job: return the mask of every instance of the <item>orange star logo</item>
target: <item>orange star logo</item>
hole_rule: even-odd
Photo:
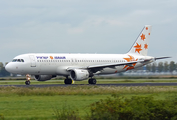
[[[50,59],[53,59],[52,55],[51,57],[50,55]]]
[[[148,49],[148,45],[146,44],[144,44],[144,48],[147,49]]]
[[[122,58],[124,59],[128,62],[133,61],[135,60],[133,56],[129,55],[128,54],[129,58]]]
[[[148,27],[146,27],[146,30],[148,30]]]
[[[133,61],[137,61],[138,59],[135,60],[135,58],[133,56],[129,55],[128,54],[129,58],[123,58],[128,62]],[[133,67],[137,64],[136,63],[132,64],[133,66],[131,66],[125,65],[123,69],[130,70],[130,69],[134,69],[135,68]]]
[[[150,36],[150,33],[149,34]]]
[[[140,55],[140,51],[142,51],[141,46],[141,44],[140,46],[137,42],[136,44],[138,45],[134,46],[135,50],[136,53],[137,51]]]
[[[144,34],[143,33],[140,37],[142,38],[140,39],[144,41],[144,39],[146,39]]]

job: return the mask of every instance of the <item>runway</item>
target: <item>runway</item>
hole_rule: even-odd
[[[69,85],[61,84],[48,84],[34,85],[0,85],[0,87],[6,87],[10,86],[19,87],[60,87],[75,86],[128,86],[126,87],[131,86],[177,86],[177,83],[173,83],[172,82],[168,83],[123,83],[109,84],[98,84],[94,85],[88,84],[73,84]]]

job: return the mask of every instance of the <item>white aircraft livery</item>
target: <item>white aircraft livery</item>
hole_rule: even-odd
[[[66,78],[64,81],[65,84],[72,84],[74,80],[75,81],[78,81],[85,80],[89,78],[88,83],[91,84],[96,84],[96,79],[92,77],[95,75],[112,74],[122,72],[140,67],[155,61],[158,59],[170,58],[168,57],[160,57],[156,58],[156,57],[147,56],[148,49],[149,45],[149,41],[151,33],[151,26],[149,25],[145,25],[145,26],[135,42],[131,48],[128,53],[124,54],[62,54],[42,53],[38,53],[24,54],[17,56],[10,62],[5,66],[5,69],[9,72],[17,74],[22,74],[26,75],[27,79],[25,82],[26,85],[30,85],[30,76],[33,75],[36,80],[39,81],[45,81],[57,76],[57,75],[61,76],[65,76]]]

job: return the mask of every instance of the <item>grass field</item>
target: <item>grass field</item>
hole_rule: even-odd
[[[84,115],[85,117],[89,111],[89,105],[101,99],[104,99],[111,96],[113,94],[119,95],[129,98],[127,97],[136,96],[152,96],[156,98],[154,99],[163,99],[168,98],[168,99],[172,98],[176,95],[177,91],[177,87],[154,87],[150,86],[142,87],[117,87],[113,86],[108,87],[94,86],[79,86],[75,87],[66,87],[32,88],[28,88],[6,87],[1,87],[0,90],[0,116],[5,119],[9,120],[14,119],[29,119],[27,120],[36,119],[42,119],[40,120],[47,119],[56,119],[56,115],[55,111],[57,110],[61,110],[64,108],[76,110],[78,110],[78,114],[84,119]]]
[[[101,99],[105,99],[106,97],[110,97],[110,95],[65,95],[45,96],[21,96],[11,95],[13,96],[4,97],[0,97],[0,115],[2,116],[7,120],[17,119],[18,120],[28,119],[29,120],[34,119],[34,120],[38,119],[42,120],[49,119],[56,119],[56,115],[55,110],[62,110],[65,106],[67,109],[78,110],[80,116],[84,119],[84,117],[89,111],[89,105]],[[171,98],[177,93],[159,93],[157,94],[124,94],[125,97],[129,97],[135,95],[142,96],[142,95],[146,96],[151,95],[155,97],[157,99],[165,99],[166,97]]]
[[[88,106],[92,103],[100,99],[106,98],[109,95],[94,95],[90,96],[86,95],[65,95],[45,96],[21,96],[11,95],[13,96],[4,97],[0,97],[0,114],[4,116],[5,119],[42,119],[56,119],[55,110],[60,110],[64,107],[67,107],[67,109],[71,109],[75,110],[78,109],[81,116],[85,115],[88,110]]]
[[[107,97],[111,97],[111,95],[115,95],[124,96],[125,98],[129,98],[132,96],[151,96],[157,99],[163,100],[167,98],[172,99],[177,96],[177,86],[157,86],[159,87],[151,86],[145,86],[127,87],[105,86],[83,86],[85,85],[80,86],[56,87],[39,88],[31,87],[26,88],[16,87],[0,87],[0,120],[2,119],[9,120],[13,119],[18,120],[37,120],[35,119],[42,120],[53,120],[57,119],[57,115],[56,111],[61,111],[65,108],[68,110],[72,110],[76,111],[83,120],[89,111],[90,109],[90,104],[91,104],[102,99],[106,99]],[[119,80],[115,79],[98,79],[98,83],[102,84],[107,83],[133,82],[176,82],[176,79],[132,79],[128,80],[124,79]],[[40,82],[32,80],[32,84],[63,84],[63,80],[53,80],[44,82]],[[24,84],[24,80],[0,80],[0,84]],[[87,84],[87,81],[82,81],[81,82],[77,82],[74,84]]]

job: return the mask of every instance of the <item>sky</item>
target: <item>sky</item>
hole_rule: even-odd
[[[169,60],[177,62],[177,55],[176,51],[177,41],[177,0],[86,0],[15,0],[0,0],[0,62],[9,62],[16,56],[20,54],[31,53],[87,53],[122,54],[127,53],[135,41],[141,31],[145,25],[152,25],[152,29],[148,53],[149,56],[159,57],[166,56],[172,56]]]

